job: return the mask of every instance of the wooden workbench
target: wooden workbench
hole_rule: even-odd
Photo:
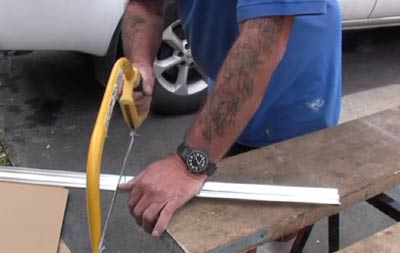
[[[219,171],[209,180],[231,182],[318,187],[337,187],[340,191],[342,206],[335,206],[243,201],[211,199],[194,199],[178,211],[168,227],[168,234],[162,239],[169,244],[173,252],[238,252],[265,241],[273,240],[281,236],[295,231],[354,204],[370,198],[400,183],[400,107],[381,112],[337,126],[266,147],[223,160],[219,165]]]

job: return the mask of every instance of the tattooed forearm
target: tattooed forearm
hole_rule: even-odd
[[[216,87],[204,109],[206,112],[200,114],[198,119],[203,128],[202,134],[204,139],[209,143],[212,139],[214,134],[222,138],[228,129],[235,126],[237,121],[236,117],[245,101],[253,96],[255,91],[255,77],[260,69],[274,52],[279,37],[282,29],[283,21],[283,17],[272,17],[250,20],[245,22],[241,28],[241,33],[250,35],[254,35],[246,38],[239,38],[235,43],[227,57],[217,79]],[[265,88],[268,82],[265,80]]]
[[[145,19],[142,16],[136,15],[132,17],[130,24],[131,27],[136,27],[136,25],[145,23]]]
[[[266,53],[267,55],[271,55],[274,48],[276,48],[277,41],[282,30],[283,25],[284,21],[284,17],[280,16],[275,16],[277,17],[272,17],[259,19],[249,20],[247,26],[244,24],[242,30],[246,29],[249,31],[258,33],[259,36],[255,36],[255,43],[259,45],[259,49],[262,50],[261,53]]]
[[[136,34],[140,32],[141,27],[146,21],[142,16],[138,15],[134,15],[132,16],[124,19],[122,25],[122,35],[124,43],[124,50],[125,54],[126,52],[131,45],[132,43],[135,39]]]
[[[158,1],[150,2],[141,2],[131,1],[128,5],[124,14],[121,27],[122,33],[122,40],[124,55],[130,59],[133,63],[151,66],[161,40],[162,24],[162,2]]]
[[[213,131],[220,136],[224,135],[225,127],[235,126],[235,117],[239,111],[241,106],[245,99],[253,95],[253,82],[252,69],[263,63],[257,51],[252,48],[244,47],[232,52],[231,53],[228,58],[232,64],[227,65],[224,71],[223,80],[223,84],[232,84],[232,86],[223,87],[219,90],[224,94],[220,97],[220,93],[213,93],[210,98],[208,106],[208,114],[204,114],[204,124],[206,127],[203,135],[207,141],[211,140]]]
[[[131,32],[135,33],[139,30],[139,26],[145,23],[146,21],[142,16],[138,15],[134,15],[128,19],[125,19],[122,25],[122,30],[124,34],[128,32],[128,33]]]

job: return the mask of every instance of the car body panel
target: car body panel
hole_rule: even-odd
[[[396,26],[400,26],[400,16],[395,17],[374,18],[363,19],[353,20],[346,20],[342,22],[343,31],[344,30],[350,30],[365,29],[376,28],[385,27]]]
[[[127,0],[70,0],[66,1],[46,0],[27,1],[15,0],[1,0],[0,5],[0,50],[67,50],[78,51],[96,55],[104,55],[107,50],[114,32],[118,25],[126,4]]]
[[[342,19],[345,20],[350,20],[367,19],[373,10],[377,0],[339,0],[340,8],[341,6],[342,15]]]
[[[370,17],[373,18],[395,17],[400,17],[400,0],[378,0],[378,1]]]
[[[342,23],[343,27],[343,30],[349,30],[362,29],[382,27],[395,26],[400,26],[400,0],[338,0],[341,7],[343,19]]]
[[[82,52],[99,56],[105,56],[109,47],[117,44],[112,42],[113,34],[118,31],[118,26],[128,0],[70,0],[66,1],[54,0],[0,0],[0,50],[66,50]],[[342,10],[343,22],[343,29],[356,29],[400,25],[400,0],[338,0]]]

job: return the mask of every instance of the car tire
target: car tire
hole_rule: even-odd
[[[185,38],[181,24],[178,15],[176,5],[169,5],[165,11],[164,28],[161,45],[153,66],[155,72],[156,80],[153,92],[153,98],[151,107],[153,112],[157,114],[185,114],[192,113],[198,110],[207,96],[207,80],[206,76],[199,66],[194,62],[189,44]]]

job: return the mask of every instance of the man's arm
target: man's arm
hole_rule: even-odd
[[[161,40],[163,20],[163,0],[158,1],[140,2],[133,1],[129,2],[122,21],[122,38],[124,55],[131,61],[134,66],[138,68],[141,73],[143,80],[143,92],[135,92],[135,101],[139,111],[140,112],[146,111],[150,105],[151,97],[155,80],[154,73],[152,68],[154,59],[160,46]]]
[[[206,104],[187,133],[186,140],[191,147],[201,149],[208,152],[211,157],[215,162],[219,160],[244,128],[256,110],[260,103],[273,72],[284,54],[292,23],[293,17],[264,17],[245,21],[240,26],[240,33],[219,72],[214,89]],[[177,154],[172,154],[164,159],[151,164],[135,178],[119,188],[130,190],[128,205],[131,213],[139,224],[148,232],[157,237],[161,235],[166,228],[175,211],[197,194],[206,179],[205,175],[188,172],[184,163]]]
[[[240,24],[240,34],[230,51],[219,73],[213,90],[205,106],[196,119],[187,134],[186,141],[190,147],[207,151],[213,161],[219,161],[245,127],[259,106],[272,74],[283,56],[291,29],[292,17],[284,16],[274,16],[247,20]]]

